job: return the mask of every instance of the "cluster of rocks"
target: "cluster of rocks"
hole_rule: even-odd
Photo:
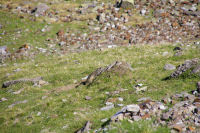
[[[35,55],[37,53],[32,51],[31,53],[31,49],[30,45],[26,44],[23,45],[18,48],[18,49],[13,52],[10,52],[7,47],[8,46],[0,46],[0,63],[5,63],[3,62],[7,59],[16,60],[16,59],[33,58]]]
[[[139,104],[134,104],[128,105],[124,107],[114,115],[110,118],[111,122],[117,122],[126,119],[130,122],[142,120],[151,119],[152,117],[156,117],[155,123],[153,124],[155,128],[156,127],[162,125],[171,128],[172,132],[176,131],[181,132],[199,132],[200,130],[200,109],[199,111],[200,99],[199,97],[200,95],[199,91],[200,87],[200,82],[198,82],[197,85],[197,90],[193,91],[193,93],[191,94],[184,92],[183,92],[179,94],[172,95],[174,96],[164,98],[162,101],[154,101],[148,98],[144,98],[138,101],[143,101]],[[168,105],[172,106],[171,108],[167,106]]]
[[[195,59],[187,60],[182,64],[178,66],[176,70],[170,75],[170,78],[176,78],[180,76],[186,72],[189,71],[188,73],[191,74],[195,74],[200,76],[200,59],[196,58]]]
[[[71,31],[71,29],[65,30],[61,30],[58,32],[56,42],[60,45],[62,50],[79,51],[90,49],[97,49],[112,48],[118,46],[124,45],[141,44],[154,44],[162,42],[182,42],[197,39],[199,38],[200,24],[200,12],[198,8],[200,2],[197,0],[187,1],[164,0],[160,1],[152,0],[153,1],[145,0],[121,0],[114,4],[112,3],[101,3],[96,1],[82,4],[80,7],[70,8],[66,9],[66,16],[64,12],[51,10],[51,6],[58,3],[53,3],[51,2],[47,4],[41,3],[34,7],[30,6],[32,4],[28,2],[21,3],[21,6],[16,7],[16,9],[23,13],[27,13],[36,16],[46,16],[53,19],[57,21],[60,20],[64,22],[81,21],[88,21],[87,31],[83,33],[79,31]],[[144,21],[144,23],[132,24],[131,25],[132,21],[139,21],[133,16],[140,14],[143,19],[147,19],[151,21]],[[2,7],[12,10],[12,4],[10,3]],[[91,14],[96,17],[91,18],[86,15]]]

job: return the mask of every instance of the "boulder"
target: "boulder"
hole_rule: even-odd
[[[39,4],[36,8],[32,10],[32,13],[35,13],[37,15],[44,15],[44,14],[49,8],[49,6],[43,3],[41,4]]]
[[[116,6],[116,7],[121,8],[127,9],[128,8],[133,8],[134,4],[134,0],[119,0],[121,1],[117,1]]]

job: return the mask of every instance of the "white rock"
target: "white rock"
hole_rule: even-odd
[[[114,105],[108,105],[110,106],[103,107],[99,110],[103,111],[106,111],[111,109],[114,108]]]
[[[119,97],[118,100],[122,102],[123,100],[123,98]]]
[[[39,112],[38,111],[37,116],[40,116],[41,114],[41,112]]]
[[[138,105],[134,104],[130,105],[127,105],[126,110],[130,112],[135,112],[135,113],[139,112],[140,108]]]

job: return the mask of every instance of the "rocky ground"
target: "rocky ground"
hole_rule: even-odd
[[[200,132],[200,61],[200,0],[133,0],[113,1],[105,0],[101,1],[63,0],[32,0],[28,1],[18,0],[1,0],[0,5],[0,81],[3,87],[0,90],[0,105],[1,109],[0,118],[0,131],[7,132],[122,132]]]

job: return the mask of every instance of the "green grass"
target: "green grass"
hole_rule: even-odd
[[[5,88],[0,88],[0,98],[4,97],[9,100],[0,103],[0,132],[6,133],[9,132],[15,133],[24,132],[73,132],[80,128],[88,120],[92,122],[92,130],[100,128],[103,124],[100,119],[109,118],[121,108],[117,107],[108,111],[100,111],[100,108],[105,106],[106,99],[120,97],[124,98],[123,105],[135,103],[138,98],[145,97],[150,97],[153,99],[158,100],[178,92],[195,90],[196,83],[200,78],[195,76],[188,78],[183,78],[168,80],[162,80],[170,75],[172,71],[165,71],[163,68],[166,63],[170,63],[176,65],[183,63],[186,59],[190,59],[200,57],[199,48],[192,45],[189,47],[185,46],[183,56],[177,57],[172,56],[174,53],[172,44],[161,44],[159,45],[139,45],[127,47],[122,47],[100,51],[96,50],[79,53],[72,53],[60,56],[56,54],[46,56],[43,54],[36,55],[34,59],[25,59],[13,61],[7,61],[5,66],[1,66],[0,71],[0,86],[5,81],[23,78],[33,78],[41,75],[50,84],[40,87],[34,87],[31,83],[25,84],[18,84]],[[45,44],[47,38],[55,38],[58,30],[62,28],[71,28],[77,31],[84,23],[80,25],[72,23],[60,24],[50,24],[51,30],[45,34],[39,31],[46,25],[46,22],[33,22],[27,19],[20,19],[14,15],[0,11],[0,22],[4,27],[0,32],[4,30],[8,33],[3,36],[1,34],[0,46],[7,45],[10,51],[16,51],[12,49],[17,48],[25,43],[30,43],[34,52],[36,46],[48,48]],[[134,69],[132,76],[126,75],[121,77],[114,74],[110,78],[105,74],[101,75],[91,86],[81,86],[68,91],[52,91],[60,87],[70,85],[91,73],[97,68],[108,65],[116,60],[128,62]],[[131,123],[124,121],[120,124],[114,124],[117,128],[110,132],[123,132],[125,129],[128,132],[142,132],[146,133],[153,132],[170,132],[166,127],[159,127],[154,130],[150,127],[153,121],[143,121]],[[148,87],[147,91],[142,93],[136,94],[134,87],[137,83],[142,83]],[[128,90],[115,95],[107,95],[106,92],[112,92],[122,88]],[[22,29],[22,36],[13,41],[13,38],[16,34],[16,30]],[[17,101],[22,101],[27,100],[29,102],[15,105],[12,109],[7,107]],[[14,95],[13,92],[22,88],[25,89],[18,95]],[[161,56],[164,51],[170,52],[168,56]],[[85,100],[85,96],[93,97],[90,101]],[[19,68],[23,71],[15,72],[12,71]],[[31,32],[24,32],[28,28]],[[41,116],[37,116],[38,112],[41,112]],[[6,76],[9,72],[10,76]]]

